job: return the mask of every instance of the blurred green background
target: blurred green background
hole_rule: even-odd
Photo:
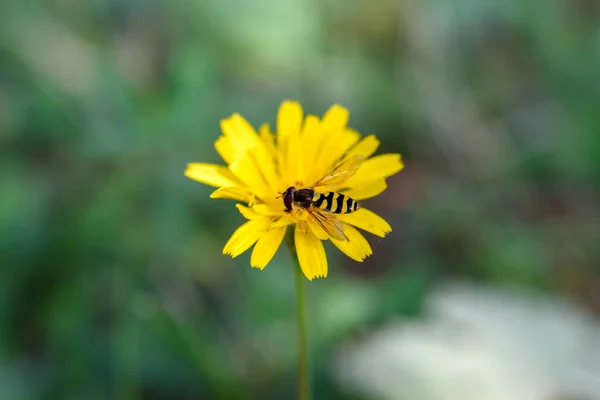
[[[243,219],[230,200],[209,200],[210,188],[183,177],[187,162],[221,162],[212,145],[220,133],[218,120],[238,111],[254,125],[274,121],[279,103],[286,98],[301,101],[306,111],[320,115],[336,102],[351,110],[350,126],[365,134],[375,133],[382,141],[380,152],[402,152],[407,168],[389,180],[389,190],[365,204],[388,220],[395,230],[383,240],[369,236],[376,253],[363,263],[355,263],[328,244],[329,278],[309,283],[312,378],[315,399],[358,399],[365,395],[345,391],[330,365],[341,343],[350,343],[392,320],[420,318],[429,293],[438,285],[455,278],[495,285],[518,285],[570,299],[592,313],[600,313],[600,156],[600,3],[589,0],[403,0],[346,1],[76,0],[35,1],[3,0],[0,6],[0,399],[142,399],[293,398],[295,391],[295,321],[290,258],[283,247],[263,272],[249,268],[249,252],[234,260],[220,253],[224,244]]]

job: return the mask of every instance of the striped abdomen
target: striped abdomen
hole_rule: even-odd
[[[360,208],[360,206],[357,201],[343,194],[335,192],[314,192],[312,202],[314,206],[324,211],[339,214],[351,213]]]

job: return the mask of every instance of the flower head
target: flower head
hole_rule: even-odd
[[[308,279],[327,276],[328,266],[322,240],[328,240],[349,257],[360,262],[373,253],[369,244],[356,227],[383,238],[392,229],[386,221],[364,207],[352,212],[341,214],[315,212],[299,206],[287,211],[281,196],[288,188],[311,188],[334,168],[350,158],[363,161],[335,191],[349,198],[359,201],[377,196],[387,188],[385,179],[401,170],[403,165],[399,154],[386,154],[372,157],[380,142],[372,135],[364,137],[346,126],[349,116],[348,111],[339,105],[332,106],[322,118],[312,115],[304,115],[299,103],[285,100],[279,108],[276,134],[272,134],[268,124],[263,124],[258,132],[238,113],[221,121],[222,136],[215,142],[215,148],[228,166],[200,163],[189,163],[185,172],[187,177],[218,188],[210,197],[232,199],[246,204],[235,205],[247,221],[235,231],[223,249],[223,253],[236,257],[253,246],[250,266],[262,269],[269,263],[282,242],[288,225],[294,224],[294,238],[299,262],[303,272]],[[325,216],[343,230],[343,237],[333,235],[313,217],[315,213]]]

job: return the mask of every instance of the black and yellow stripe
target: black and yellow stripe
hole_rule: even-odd
[[[334,192],[323,192],[321,193],[315,192],[313,196],[313,205],[321,210],[337,214],[342,214],[354,212],[360,207],[357,201],[343,194]]]

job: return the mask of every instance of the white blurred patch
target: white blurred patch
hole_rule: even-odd
[[[370,398],[424,400],[555,400],[566,399],[589,400],[600,399],[600,325],[588,314],[569,303],[521,291],[452,284],[439,289],[431,298],[427,308],[428,317],[416,322],[399,322],[388,325],[359,344],[342,349],[335,363],[335,373],[341,385],[351,391],[358,391]]]

